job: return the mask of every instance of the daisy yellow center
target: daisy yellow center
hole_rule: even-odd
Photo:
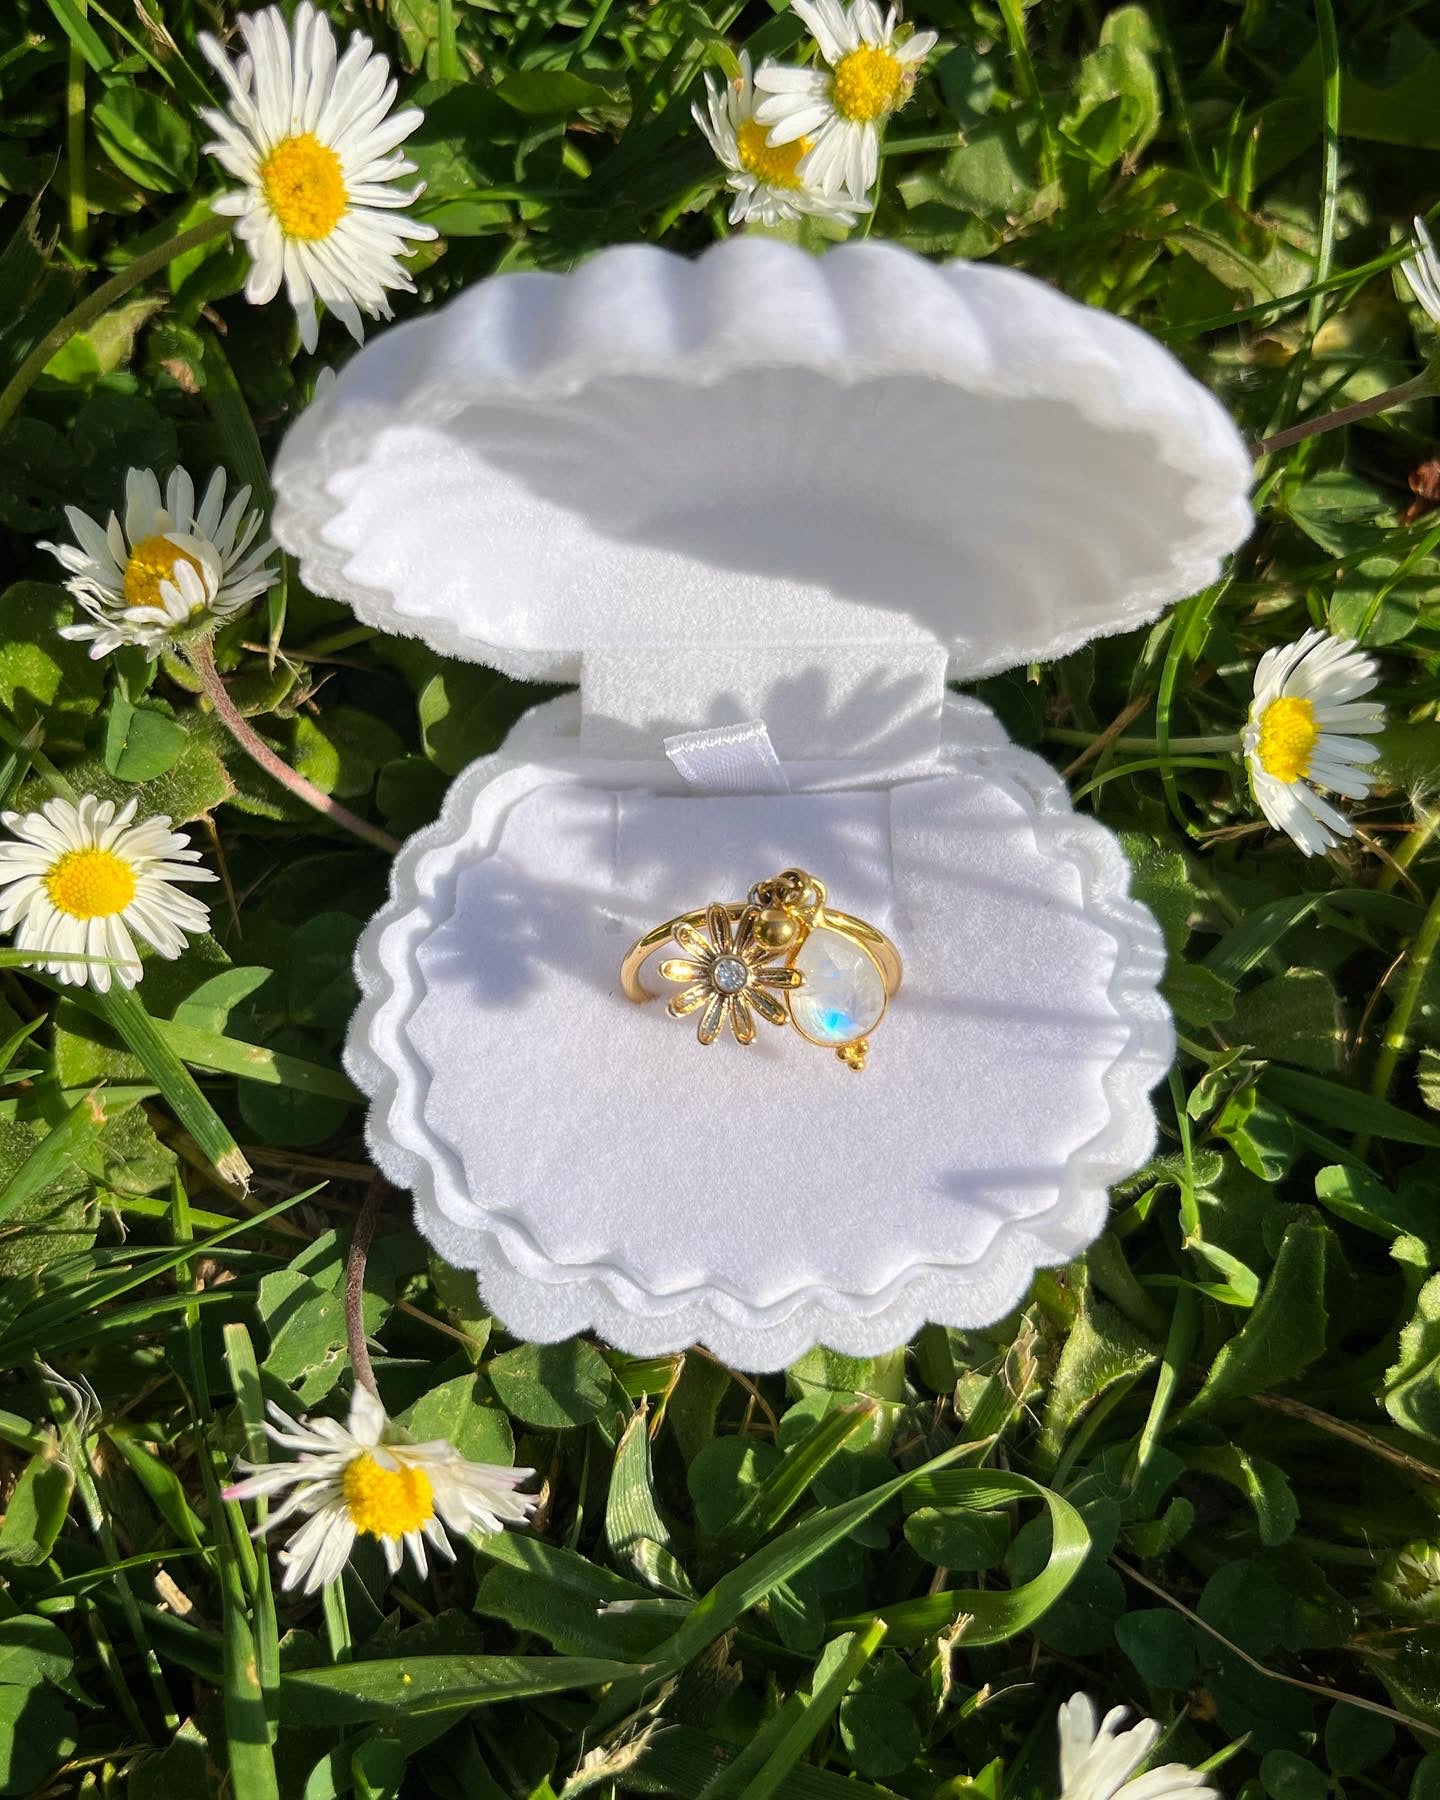
[[[348,197],[340,161],[335,151],[308,132],[283,139],[260,166],[260,178],[271,210],[287,237],[311,241],[327,238],[348,209]]]
[[[1307,773],[1312,752],[1321,734],[1312,703],[1308,699],[1283,695],[1269,704],[1262,715],[1256,753],[1265,772],[1282,782],[1292,783]]]
[[[743,169],[771,187],[798,189],[803,184],[797,172],[799,162],[810,146],[810,140],[803,137],[782,145],[769,145],[767,128],[750,118],[739,126],[736,134],[738,159]]]
[[[359,1533],[394,1539],[420,1528],[434,1516],[432,1484],[423,1469],[404,1465],[389,1470],[370,1454],[360,1454],[346,1466],[343,1477],[344,1500],[351,1522]]]
[[[832,88],[834,104],[842,116],[854,123],[870,123],[892,110],[900,99],[904,80],[904,69],[898,58],[885,47],[863,45],[844,56],[835,68]]]
[[[71,850],[62,855],[43,879],[50,900],[57,910],[73,918],[85,920],[122,913],[135,897],[136,881],[132,865],[110,851],[98,848]]]
[[[200,572],[201,566],[196,558],[158,533],[141,541],[132,547],[123,575],[124,596],[128,606],[163,607],[159,591],[161,583],[173,581],[177,565],[185,562]]]

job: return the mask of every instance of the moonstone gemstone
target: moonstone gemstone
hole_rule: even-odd
[[[841,933],[822,927],[809,932],[793,964],[804,975],[804,985],[788,994],[792,1019],[804,1035],[820,1043],[841,1047],[867,1034],[880,1020],[887,1002],[882,970],[861,944]]]

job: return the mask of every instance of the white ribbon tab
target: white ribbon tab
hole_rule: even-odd
[[[790,785],[774,749],[765,720],[758,719],[731,725],[682,733],[664,738],[665,753],[684,780],[693,787],[720,794],[788,793]]]

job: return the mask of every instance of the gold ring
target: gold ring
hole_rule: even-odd
[[[870,1038],[902,982],[902,961],[891,939],[866,921],[827,906],[825,885],[803,870],[793,868],[753,885],[745,902],[719,902],[675,916],[639,937],[621,961],[621,984],[627,999],[640,1004],[657,997],[641,983],[641,968],[654,953],[672,939],[684,955],[660,960],[659,976],[681,987],[666,1010],[676,1018],[699,1012],[698,1041],[712,1044],[728,1024],[741,1045],[756,1040],[755,1014],[778,1027],[788,1023],[809,1042],[830,1049],[853,1070],[864,1067]]]

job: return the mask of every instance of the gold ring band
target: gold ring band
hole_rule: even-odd
[[[853,1070],[864,1067],[870,1037],[904,978],[901,956],[890,938],[867,921],[827,905],[825,885],[802,869],[790,869],[753,885],[745,902],[716,902],[675,916],[638,937],[621,962],[621,986],[628,1000],[642,1004],[658,996],[642,984],[641,971],[655,953],[672,940],[683,955],[660,960],[659,975],[680,987],[666,1009],[675,1018],[698,1012],[698,1040],[712,1044],[728,1024],[738,1043],[754,1042],[756,1015],[774,1025],[790,1024],[808,1042],[830,1049]]]

